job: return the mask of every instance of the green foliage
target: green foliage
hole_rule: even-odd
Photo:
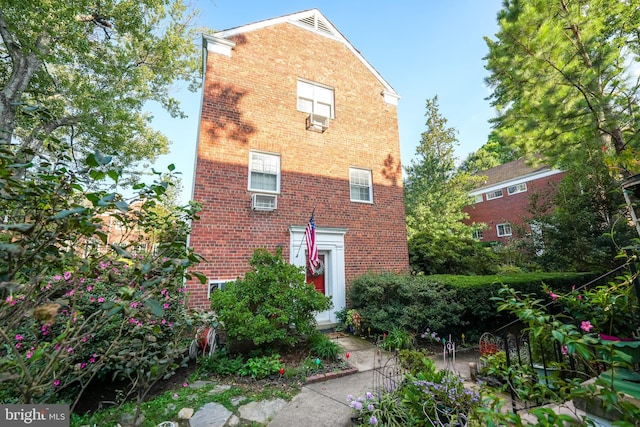
[[[490,100],[500,113],[495,125],[499,139],[527,154],[541,154],[553,164],[584,171],[584,176],[593,174],[584,168],[593,159],[610,164],[614,175],[637,170],[640,157],[637,152],[640,142],[640,115],[636,107],[639,100],[639,83],[627,65],[637,60],[640,50],[639,36],[636,30],[638,18],[638,1],[622,2],[615,0],[572,2],[522,0],[506,3],[498,15],[499,29],[493,39],[485,38],[489,48],[486,67],[490,73],[487,82],[494,90]]]
[[[428,329],[458,336],[463,333],[470,340],[480,336],[484,331],[496,328],[513,319],[504,313],[497,313],[496,305],[492,298],[498,296],[502,285],[508,285],[526,293],[537,293],[541,297],[545,296],[541,285],[545,284],[556,289],[570,289],[572,285],[587,282],[594,275],[574,273],[532,273],[509,276],[462,276],[450,275],[412,276],[386,272],[388,273],[369,273],[355,278],[349,286],[348,296],[351,306],[358,310],[374,331],[382,333],[398,327],[414,334],[421,334]]]
[[[198,370],[201,375],[207,374],[223,376],[234,375],[239,372],[244,365],[243,357],[240,354],[235,357],[231,357],[225,347],[220,349],[219,349],[210,356],[198,359],[199,366]]]
[[[277,354],[265,356],[249,358],[238,371],[239,376],[250,376],[255,379],[260,379],[278,374],[283,365],[280,359],[280,355]]]
[[[380,347],[388,351],[411,349],[415,347],[415,340],[413,336],[408,332],[404,330],[397,327],[393,327],[388,333],[384,335],[383,339],[379,343]]]
[[[408,240],[409,257],[412,271],[427,274],[473,274],[484,275],[496,273],[500,258],[489,248],[470,238],[464,238],[450,234],[436,234],[430,231],[422,231],[411,235]]]
[[[312,354],[324,360],[335,360],[342,349],[336,342],[330,339],[324,334],[318,331],[314,331],[308,338],[308,343]]]
[[[315,329],[315,313],[325,311],[331,307],[331,299],[317,292],[312,285],[306,283],[303,269],[287,263],[282,257],[281,248],[273,255],[264,249],[257,249],[249,262],[252,268],[244,277],[226,285],[225,289],[213,293],[211,297],[211,307],[217,313],[219,320],[224,324],[229,340],[249,340],[256,345],[271,344],[295,345],[302,336],[312,333]]]
[[[349,404],[353,409],[357,417],[361,419],[362,423],[368,425],[378,425],[394,427],[403,427],[408,425],[408,415],[405,408],[401,404],[400,396],[395,392],[391,391],[383,391],[377,397],[368,391],[364,397],[360,397],[354,400],[350,394],[348,397]]]
[[[447,126],[447,120],[439,114],[437,96],[426,101],[427,130],[422,133],[420,143],[417,148],[415,158],[406,169],[406,179],[404,184],[406,213],[409,236],[420,231],[428,231],[433,235],[450,234],[460,237],[471,235],[470,229],[460,221],[466,217],[462,210],[469,202],[469,192],[475,185],[475,178],[463,172],[456,173],[454,151],[457,144],[456,130]]]
[[[0,209],[5,215],[4,231],[0,237],[0,294],[0,363],[3,375],[0,379],[6,401],[27,403],[51,401],[64,395],[79,398],[93,378],[102,377],[126,379],[126,393],[140,401],[154,382],[170,376],[183,362],[184,333],[194,324],[184,305],[184,278],[192,275],[186,271],[199,261],[199,257],[176,242],[158,243],[155,253],[135,253],[129,246],[113,244],[99,252],[96,243],[106,241],[100,216],[117,219],[128,230],[145,221],[148,210],[164,192],[165,187],[156,183],[140,186],[135,213],[121,195],[104,191],[90,191],[84,188],[96,167],[106,168],[110,177],[118,178],[118,171],[110,169],[108,156],[92,155],[83,174],[73,173],[62,155],[54,165],[41,158],[34,165],[16,163],[16,156],[0,148]],[[195,205],[179,209],[180,214],[171,219],[172,226],[187,229],[196,212]],[[165,218],[155,215],[158,225],[163,226]]]
[[[7,58],[0,67],[0,79],[3,83],[0,99],[0,127],[4,144],[11,142],[26,161],[31,160],[28,150],[41,154],[54,152],[53,159],[64,150],[78,158],[97,150],[114,156],[113,162],[122,168],[167,152],[168,139],[150,127],[150,117],[144,110],[149,101],[157,103],[174,116],[182,117],[178,102],[171,95],[173,84],[179,81],[187,82],[193,91],[198,86],[200,60],[198,47],[193,42],[196,33],[190,22],[194,15],[181,0],[150,0],[143,2],[129,2],[118,0],[93,1],[81,0],[70,3],[58,1],[17,3],[4,0],[0,3],[0,25],[3,29],[1,50]],[[70,140],[74,144],[63,148],[59,142]],[[96,170],[94,175],[100,180],[104,171]]]
[[[398,357],[400,365],[409,373],[415,376],[419,373],[434,374],[437,368],[435,363],[424,350],[413,350],[403,349],[398,352]]]
[[[486,143],[474,152],[469,154],[467,158],[461,164],[458,169],[467,173],[482,175],[482,171],[519,159],[521,155],[515,147],[509,146],[498,138],[496,130],[492,130]]]

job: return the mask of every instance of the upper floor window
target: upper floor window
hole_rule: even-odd
[[[507,187],[507,191],[509,195],[527,191],[527,187],[526,183],[521,183],[519,184]]]
[[[280,192],[280,156],[278,155],[259,152],[250,152],[249,167],[249,191],[276,192]]]
[[[482,240],[483,238],[483,231],[481,230],[474,230],[472,234],[473,239],[478,240]]]
[[[350,197],[351,201],[364,202],[372,202],[372,178],[370,170],[350,168]]]
[[[333,89],[328,87],[306,81],[298,80],[297,87],[297,109],[302,112],[311,113],[330,118],[334,118],[334,93]]]
[[[497,233],[498,237],[502,237],[511,236],[512,234],[512,230],[511,225],[507,223],[502,223],[504,224],[497,224],[496,229],[497,227]]]
[[[491,200],[497,198],[503,197],[503,190],[501,189],[486,193],[486,196],[487,200]]]

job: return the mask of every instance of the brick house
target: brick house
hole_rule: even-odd
[[[488,227],[477,232],[474,238],[484,241],[495,241],[506,244],[514,235],[514,225],[523,226],[529,214],[530,198],[534,192],[540,197],[546,199],[552,196],[556,185],[564,175],[563,171],[544,166],[530,166],[523,158],[480,172],[486,179],[482,185],[470,193],[475,202],[471,205],[467,206],[464,210],[470,217],[464,222],[468,224],[483,223]]]
[[[203,36],[204,54],[204,83],[192,199],[204,205],[199,221],[194,222],[189,244],[207,260],[197,267],[210,279],[208,286],[188,282],[191,307],[208,308],[208,296],[211,291],[243,275],[249,269],[248,260],[257,247],[273,251],[282,246],[284,259],[297,266],[306,266],[305,228],[315,207],[316,239],[324,269],[322,274],[307,279],[321,292],[332,297],[333,309],[317,316],[318,323],[336,323],[335,312],[345,307],[347,285],[354,277],[369,271],[409,271],[397,113],[398,94],[332,24],[316,8]]]

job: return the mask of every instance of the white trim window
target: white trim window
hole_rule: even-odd
[[[483,238],[483,231],[481,230],[474,230],[472,234],[472,238],[476,240],[482,240]]]
[[[503,190],[501,189],[499,189],[494,191],[486,193],[486,199],[489,200],[490,200],[503,197]]]
[[[210,299],[212,293],[218,290],[224,290],[225,287],[227,283],[232,282],[229,280],[210,280],[209,283],[208,290],[207,299]]]
[[[504,223],[500,224],[496,225],[497,232],[497,236],[500,237],[504,237],[511,236],[512,234],[512,229],[510,224],[508,223]]]
[[[527,187],[526,183],[521,183],[519,184],[518,184],[507,187],[507,191],[508,195],[511,195],[527,191]]]
[[[255,191],[273,193],[280,193],[280,155],[250,151],[249,168],[249,182],[248,187],[249,191]]]
[[[482,194],[478,194],[474,196],[474,203],[480,203],[484,201],[483,196]]]
[[[311,113],[330,118],[334,118],[334,90],[329,87],[306,81],[298,80],[297,85],[297,110],[307,113]]]
[[[370,170],[355,168],[350,168],[350,200],[356,202],[373,203],[372,182],[372,175]]]

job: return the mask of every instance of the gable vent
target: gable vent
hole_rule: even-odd
[[[337,36],[326,21],[324,19],[320,18],[315,14],[314,14],[301,19],[297,21],[306,26],[329,35],[335,37]]]

